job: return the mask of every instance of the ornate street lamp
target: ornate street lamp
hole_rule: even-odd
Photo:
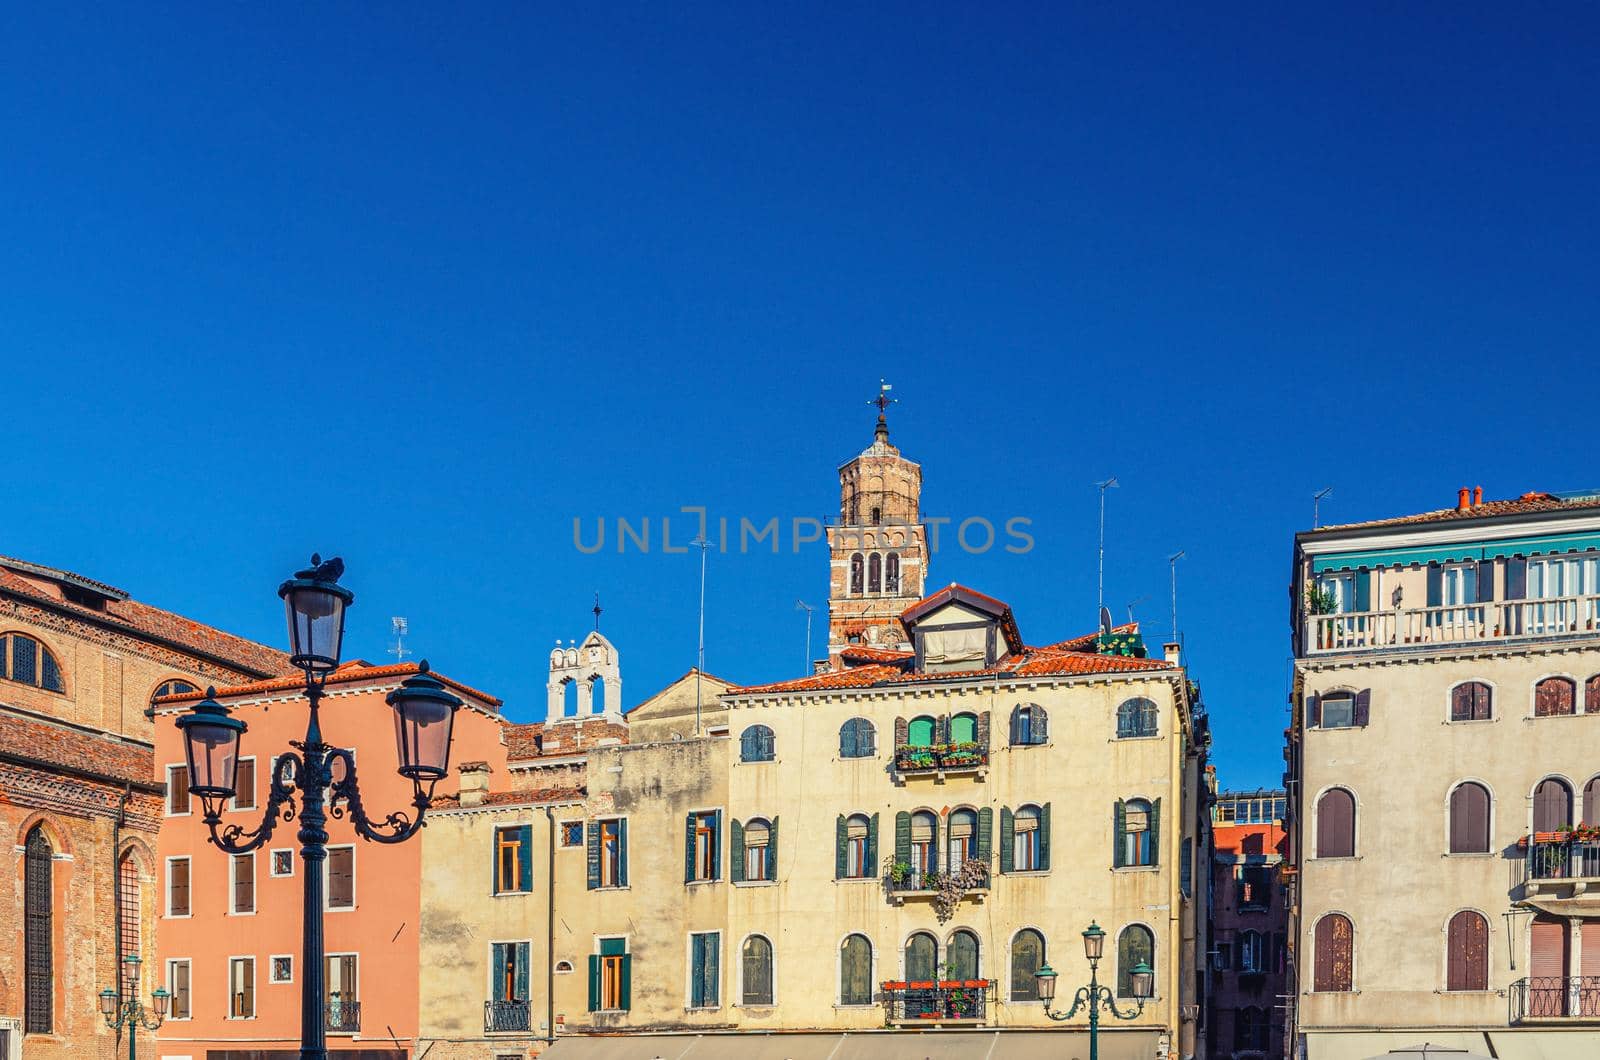
[[[141,958],[134,953],[123,959],[123,990],[107,988],[99,992],[99,1009],[108,1027],[116,1031],[127,1030],[129,1060],[136,1060],[135,1036],[139,1027],[152,1032],[161,1026],[168,1012],[170,996],[164,988],[158,988],[152,992],[150,1007],[147,1011],[137,995]]]
[[[277,758],[261,824],[249,833],[237,824],[221,825],[222,804],[234,795],[236,766],[247,725],[215,700],[216,689],[176,722],[184,734],[193,795],[200,797],[212,844],[232,855],[256,850],[268,841],[278,821],[298,817],[303,874],[302,1060],[326,1060],[325,1048],[323,898],[328,816],[349,818],[354,830],[367,841],[402,843],[422,828],[437,782],[447,775],[454,713],[463,703],[430,673],[426,660],[385,699],[393,711],[399,774],[412,782],[415,817],[400,810],[375,823],[363,809],[352,751],[323,742],[318,711],[328,676],[339,666],[345,611],[353,601],[353,592],[337,583],[344,570],[343,560],[312,557],[312,565],[279,586],[288,624],[291,663],[304,673],[309,716],[305,739]]]
[[[1097,967],[1103,955],[1105,932],[1092,921],[1090,927],[1083,932],[1085,954],[1091,966],[1091,982],[1077,990],[1071,1007],[1065,1014],[1050,1011],[1056,995],[1057,974],[1046,962],[1035,975],[1037,990],[1048,1017],[1054,1020],[1070,1020],[1083,1008],[1087,1007],[1090,1039],[1089,1060],[1098,1060],[1098,1041],[1099,1009],[1104,1008],[1117,1019],[1131,1020],[1141,1014],[1146,1001],[1154,995],[1154,970],[1142,959],[1130,972],[1130,991],[1138,1003],[1135,1009],[1125,1012],[1117,1007],[1114,992],[1108,987],[1098,984]]]

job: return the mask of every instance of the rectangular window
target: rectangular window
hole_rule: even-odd
[[[626,953],[626,941],[622,939],[602,939],[601,944],[601,953],[597,955],[598,967],[599,1009],[603,1011],[625,1011],[629,1008],[628,985],[630,956]]]
[[[324,961],[325,1016],[327,1030],[339,1033],[354,1033],[360,1029],[357,963],[357,954],[326,954]]]
[[[327,855],[326,900],[328,910],[344,910],[353,909],[355,905],[355,869],[354,846],[328,847]]]
[[[288,984],[293,982],[293,975],[294,959],[292,955],[278,955],[269,957],[269,982],[275,984]]]
[[[233,855],[230,859],[230,905],[229,910],[231,914],[253,914],[255,910],[255,857],[253,853]]]
[[[505,942],[491,944],[493,1001],[502,1004],[528,1001],[529,953],[529,942]],[[522,1023],[518,1025],[502,1025],[505,1019],[497,1017],[496,1030],[526,1030],[526,1015],[508,1010],[503,1010],[500,1016],[511,1019],[514,1024],[520,1018]]]
[[[270,851],[269,874],[273,878],[292,877],[294,873],[294,852],[290,849],[275,849]]]
[[[1354,696],[1347,693],[1328,694],[1321,697],[1321,716],[1320,727],[1326,729],[1354,727]]]
[[[565,848],[574,848],[583,846],[583,825],[581,821],[568,821],[561,824],[561,838],[560,845]]]
[[[171,816],[187,815],[191,812],[190,807],[189,778],[187,765],[169,765],[166,770],[166,815]]]
[[[751,819],[744,827],[743,835],[745,844],[744,856],[744,880],[754,882],[768,881],[769,847],[771,839],[771,829],[768,823],[759,819]]]
[[[690,934],[689,1008],[715,1008],[720,1006],[720,932]]]
[[[236,957],[229,960],[229,1019],[253,1019],[255,1015],[255,961],[253,957]]]
[[[600,883],[602,887],[619,887],[625,885],[623,867],[625,856],[625,845],[623,836],[622,823],[619,819],[611,819],[598,822],[601,848]]]
[[[252,756],[237,760],[235,776],[235,794],[230,807],[235,810],[255,809],[256,805],[255,782],[255,760]]]
[[[191,964],[189,959],[169,959],[166,963],[167,972],[165,984],[170,996],[168,1018],[174,1020],[187,1020],[191,1018]]]
[[[1216,970],[1223,971],[1230,970],[1232,963],[1232,945],[1228,942],[1219,942],[1216,946],[1213,959],[1213,966]]]
[[[529,893],[532,889],[532,876],[533,846],[531,825],[515,825],[496,828],[495,833],[495,894]]]
[[[1237,904],[1241,910],[1266,909],[1270,904],[1270,888],[1271,872],[1267,866],[1248,865],[1236,868]]]
[[[1019,813],[1014,819],[1013,858],[1013,869],[1018,872],[1035,871],[1040,869],[1039,820],[1037,816]]]
[[[848,821],[846,827],[846,877],[853,879],[865,878],[873,874],[868,855],[868,843],[870,827],[867,821],[863,818],[853,816]]]
[[[719,815],[713,811],[694,813],[691,820],[692,856],[692,881],[710,881],[718,879]]]
[[[188,857],[167,858],[167,916],[190,916],[192,911],[191,894],[190,860]]]

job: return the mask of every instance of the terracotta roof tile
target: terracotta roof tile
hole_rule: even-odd
[[[889,663],[914,659],[914,652],[892,650],[860,645],[848,645],[839,652],[841,659],[853,663]]]
[[[1476,506],[1463,510],[1453,507],[1393,518],[1325,526],[1304,533],[1317,534],[1354,529],[1405,525],[1462,520],[1516,514],[1531,514],[1600,508],[1600,497],[1588,497],[1565,499],[1549,493],[1533,491],[1514,499],[1483,502]]]
[[[488,792],[483,805],[518,805],[551,802],[567,802],[584,799],[585,789],[578,787],[561,787],[516,791]],[[460,807],[459,794],[435,795],[433,802],[434,807],[440,809]]]
[[[374,666],[357,659],[343,664],[329,675],[326,683],[330,685],[407,676],[421,671],[418,663],[402,663]],[[218,698],[228,698],[277,691],[291,691],[303,687],[304,678],[297,669],[293,675],[217,689]],[[494,707],[500,707],[502,700],[464,684],[436,671],[430,670],[431,675],[447,686]],[[204,697],[204,692],[197,691],[160,697],[153,702],[159,706],[198,700]]]
[[[0,748],[8,752],[51,764],[65,771],[83,771],[132,782],[151,783],[155,781],[154,753],[152,747],[107,735],[88,733],[73,727],[0,711]]]

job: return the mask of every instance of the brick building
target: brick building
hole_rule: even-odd
[[[0,923],[8,927],[0,944],[0,1060],[78,1060],[113,1056],[120,1044],[98,1015],[96,993],[116,983],[122,956],[137,952],[144,962],[143,998],[154,988],[155,847],[163,787],[156,781],[147,706],[156,693],[259,679],[288,669],[284,654],[131,599],[126,591],[65,571],[0,556],[0,836]]]
[[[1280,876],[1288,846],[1283,823],[1287,797],[1283,789],[1219,793],[1213,805],[1211,986],[1207,993],[1211,1011],[1208,1023],[1209,1057],[1254,1060],[1284,1055],[1283,1010],[1288,912]]]

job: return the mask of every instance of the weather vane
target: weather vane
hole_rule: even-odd
[[[878,395],[873,399],[869,401],[869,405],[875,405],[879,410],[880,417],[884,416],[889,405],[897,403],[898,399],[889,397],[888,392],[892,389],[892,385],[880,378],[880,386]]]
[[[592,610],[595,617],[595,631],[598,632],[600,627],[600,618],[603,610],[600,604],[598,592],[596,592],[594,606]]]

